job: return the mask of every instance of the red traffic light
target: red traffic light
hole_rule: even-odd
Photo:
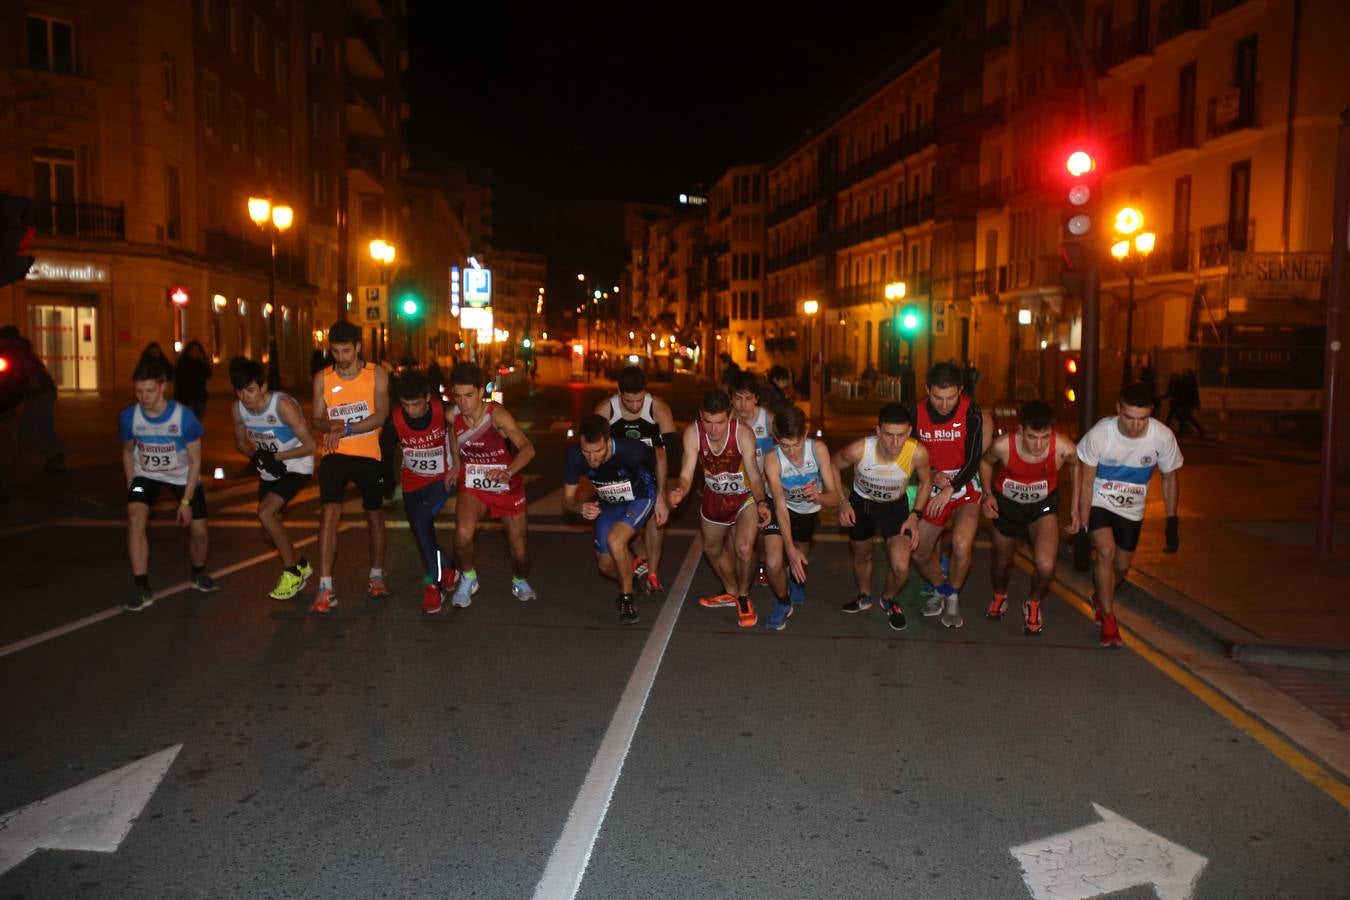
[[[10,362],[8,358],[0,355],[0,375],[6,373],[10,367]]]
[[[1073,375],[1078,373],[1078,361],[1076,357],[1068,357],[1065,361],[1065,369],[1068,374]]]
[[[1094,157],[1087,151],[1079,149],[1073,151],[1067,156],[1065,164],[1066,171],[1075,178],[1081,177],[1095,170],[1096,164]]]
[[[185,306],[189,303],[190,297],[189,292],[181,286],[177,286],[170,290],[170,298],[173,304],[177,306]]]

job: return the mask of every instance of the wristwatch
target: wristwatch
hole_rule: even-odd
[[[344,423],[344,435],[348,437],[352,436],[353,431],[352,424],[349,420]]]

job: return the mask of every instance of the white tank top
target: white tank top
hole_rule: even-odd
[[[803,462],[801,466],[793,464],[781,446],[775,447],[781,470],[781,481],[785,495],[785,502],[790,511],[805,515],[818,512],[821,508],[819,501],[808,501],[805,496],[805,489],[808,484],[815,483],[818,491],[824,491],[824,484],[814,450],[814,439],[807,438],[803,444]]]
[[[875,502],[894,502],[904,498],[909,479],[912,472],[912,457],[917,443],[913,438],[907,439],[898,457],[891,459],[879,459],[877,455],[878,438],[874,435],[866,438],[862,458],[856,466],[852,488],[853,492],[863,499]]]
[[[248,438],[256,447],[278,453],[302,446],[302,442],[281,418],[278,409],[281,399],[289,396],[281,392],[273,391],[267,406],[261,413],[253,413],[241,402],[237,402],[238,412]],[[300,474],[312,474],[314,469],[313,455],[287,459],[281,462],[288,471]],[[265,472],[259,472],[263,481],[275,481],[277,477]]]
[[[176,485],[186,485],[190,469],[190,461],[182,435],[183,405],[170,401],[173,407],[172,411],[163,421],[156,423],[149,421],[139,403],[133,408],[132,429],[133,439],[136,445],[133,475]]]

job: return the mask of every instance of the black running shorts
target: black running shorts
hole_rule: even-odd
[[[994,528],[1003,536],[1015,539],[1029,539],[1029,526],[1040,518],[1057,513],[1058,491],[1051,491],[1045,499],[1037,503],[1025,504],[1010,500],[1001,494],[994,494],[998,508],[998,518],[993,520]]]
[[[312,475],[290,471],[276,480],[259,479],[258,498],[260,502],[269,494],[275,494],[282,498],[283,503],[289,503],[310,481]]]
[[[152,509],[162,489],[168,489],[180,503],[186,491],[185,485],[177,485],[137,475],[133,480],[128,491],[127,503],[142,503]],[[202,487],[199,483],[189,504],[194,518],[205,520],[208,514]]]
[[[384,485],[383,464],[374,458],[334,453],[326,455],[321,459],[319,466],[320,503],[341,503],[346,486],[350,482],[355,483],[363,499],[363,510],[372,511],[382,508],[384,501],[383,491]]]
[[[1117,548],[1133,553],[1137,548],[1142,528],[1142,522],[1127,519],[1109,510],[1094,506],[1090,510],[1088,529],[1090,533],[1106,528],[1111,529]]]
[[[907,497],[889,502],[878,502],[864,499],[854,492],[850,491],[848,501],[855,515],[855,524],[847,530],[850,541],[870,541],[878,531],[885,540],[898,535],[910,511]]]

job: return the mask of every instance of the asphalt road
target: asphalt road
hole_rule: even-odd
[[[966,897],[1093,896],[1154,896],[1140,875],[1175,878],[1159,897],[1343,897],[1350,864],[1350,811],[1279,756],[1135,651],[1100,649],[1093,623],[1059,597],[1046,602],[1047,634],[1025,638],[1018,617],[986,623],[987,553],[980,549],[965,597],[965,627],[952,632],[917,614],[917,583],[906,589],[910,628],[892,633],[879,611],[849,617],[837,608],[853,591],[846,546],[829,526],[814,551],[808,600],[782,633],[737,628],[732,610],[703,610],[693,600],[716,587],[695,543],[696,510],[685,508],[670,527],[662,570],[670,598],[642,598],[638,626],[618,624],[611,586],[594,571],[588,529],[557,514],[566,421],[599,397],[598,389],[551,388],[520,408],[540,452],[530,482],[534,603],[512,600],[501,531],[479,535],[480,591],[470,608],[425,618],[418,609],[420,575],[411,535],[395,526],[389,535],[389,601],[364,599],[365,531],[354,508],[340,542],[337,586],[344,603],[326,620],[306,614],[306,597],[282,604],[266,599],[277,573],[251,520],[248,485],[213,492],[212,571],[225,570],[220,594],[169,593],[140,615],[111,613],[129,587],[116,491],[96,495],[82,524],[42,525],[5,534],[8,580],[0,615],[0,811],[16,811],[158,751],[182,748],[113,853],[40,849],[0,874],[0,897],[516,897],[536,895],[592,897]],[[168,524],[152,530],[152,578],[161,592],[187,577],[184,537]],[[1070,886],[1042,895],[1014,849],[1040,842]],[[294,535],[312,536],[318,513],[312,499],[291,510]],[[1197,871],[1186,853],[1141,842],[1141,828],[1206,860]],[[763,587],[755,595],[762,618],[772,598]],[[97,620],[57,636],[52,630],[88,618]],[[0,862],[12,827],[0,821]],[[1066,851],[1053,852],[1056,836],[1072,832]]]

